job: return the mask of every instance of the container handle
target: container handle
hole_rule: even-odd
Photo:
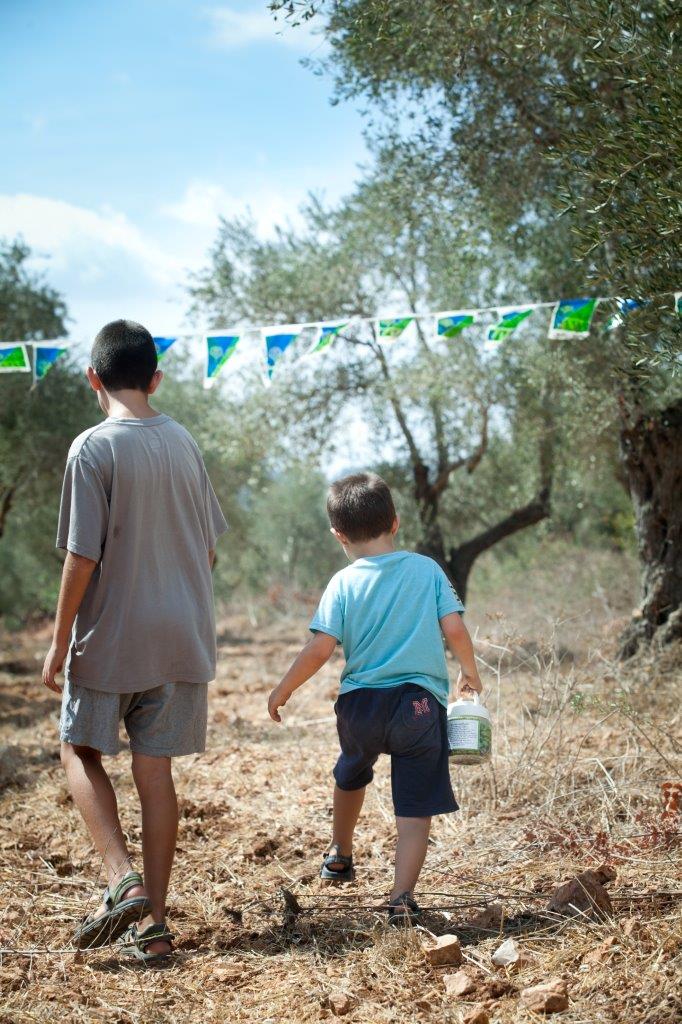
[[[478,705],[480,702],[479,696],[477,692],[472,690],[470,693],[464,694],[458,699],[468,700]]]

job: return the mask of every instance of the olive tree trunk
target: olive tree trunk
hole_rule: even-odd
[[[641,647],[653,642],[663,645],[682,638],[682,398],[666,408],[650,414],[622,411],[623,423],[620,439],[621,458],[635,512],[638,547],[642,570],[642,601],[621,640],[620,654],[622,658],[632,657]]]

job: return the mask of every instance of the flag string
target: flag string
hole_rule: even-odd
[[[556,340],[585,338],[589,335],[595,311],[600,303],[615,302],[617,309],[604,325],[607,331],[623,326],[624,317],[657,299],[673,295],[673,310],[682,317],[682,291],[664,291],[639,300],[614,295],[470,306],[430,312],[412,311],[402,315],[377,315],[347,314],[345,319],[311,321],[292,324],[246,325],[154,336],[158,359],[162,360],[169,349],[179,340],[203,339],[206,363],[204,387],[211,388],[245,336],[257,335],[262,341],[267,380],[271,380],[284,353],[297,342],[304,332],[315,330],[315,340],[301,356],[317,356],[332,348],[337,339],[347,337],[342,332],[350,326],[372,325],[375,342],[382,344],[394,343],[414,321],[433,321],[436,336],[450,341],[478,322],[482,314],[495,314],[499,321],[488,329],[486,339],[492,342],[503,341],[538,309],[552,309],[548,338]],[[58,339],[0,342],[0,373],[32,372],[34,387],[73,345],[67,338]],[[29,356],[29,346],[33,351],[33,360]]]

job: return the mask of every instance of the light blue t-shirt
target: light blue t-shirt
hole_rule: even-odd
[[[447,707],[449,692],[449,681],[439,620],[450,613],[464,611],[464,607],[444,572],[432,558],[410,552],[398,551],[358,559],[335,575],[328,584],[310,626],[311,631],[328,633],[343,645],[346,663],[341,679],[340,694],[362,687],[385,688],[413,682],[428,690]]]

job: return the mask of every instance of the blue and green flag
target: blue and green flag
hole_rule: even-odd
[[[643,303],[637,300],[620,297],[616,298],[617,312],[610,316],[605,325],[605,330],[610,331],[622,326],[625,318],[631,311],[642,307]]]
[[[310,354],[321,352],[329,348],[336,340],[340,331],[347,326],[348,321],[345,322],[321,323],[317,325],[318,331],[316,339],[314,344],[310,351]]]
[[[34,383],[42,379],[49,371],[56,362],[68,349],[68,345],[55,341],[33,343],[34,362],[33,367],[33,375]]]
[[[288,325],[264,330],[263,335],[265,344],[268,379],[272,379],[277,364],[285,352],[298,338],[302,329],[302,325]]]
[[[161,337],[155,336],[153,340],[156,348],[158,361],[162,358],[168,350],[177,340],[177,336],[171,337]]]
[[[535,307],[531,306],[529,307],[515,308],[498,308],[497,313],[500,318],[496,324],[488,330],[487,339],[490,341],[502,341],[509,337],[522,322],[530,316]]]
[[[436,320],[437,334],[439,337],[450,338],[456,337],[467,327],[476,322],[477,315],[475,310],[461,311],[449,313],[439,315]]]
[[[378,335],[380,339],[393,340],[397,339],[403,332],[408,325],[415,319],[412,315],[408,317],[381,319],[377,320],[377,325]]]
[[[675,308],[678,315],[682,316],[682,292],[676,292],[674,294]]]
[[[207,361],[206,366],[206,373],[204,383],[204,388],[211,388],[214,384],[216,378],[233,354],[240,339],[240,335],[216,334],[205,335]]]
[[[19,343],[0,343],[0,373],[5,372],[31,372],[31,367],[26,345]]]
[[[566,340],[586,338],[589,334],[592,319],[599,300],[595,298],[579,298],[577,299],[561,300],[555,305],[548,335],[550,339]]]

